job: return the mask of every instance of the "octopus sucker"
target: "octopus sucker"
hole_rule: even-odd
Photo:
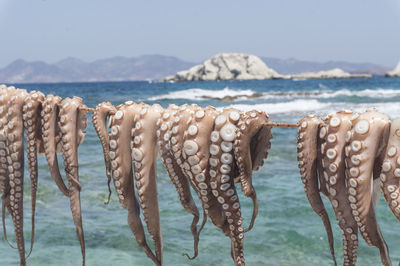
[[[327,234],[331,255],[335,265],[336,265],[336,261],[334,249],[334,243],[332,230],[330,220],[320,195],[318,184],[318,174],[317,163],[320,156],[318,145],[318,138],[321,134],[320,133],[321,126],[325,123],[322,119],[315,117],[308,116],[299,121],[298,136],[297,144],[298,143],[297,151],[301,178],[307,198],[312,208],[317,215],[321,217]]]
[[[319,190],[322,195],[326,198],[329,199],[329,189],[327,188],[328,184],[327,182],[328,178],[324,171],[324,164],[323,166],[324,161],[320,159],[324,157],[327,138],[327,126],[324,121],[320,124],[318,137],[317,138],[317,152],[319,160],[317,160],[317,169],[319,185]],[[300,155],[304,157],[308,154],[298,153],[298,158]],[[301,130],[299,127],[299,131]]]
[[[351,117],[353,113],[339,112],[328,116],[326,120],[326,141],[325,152],[320,159],[324,161],[324,176],[328,176],[326,182],[329,193],[329,199],[331,203],[340,227],[342,231],[343,239],[344,265],[356,265],[358,242],[358,230],[357,223],[354,219],[348,198],[346,189],[345,158],[346,135],[352,127]],[[332,164],[336,165],[336,171],[332,171]],[[352,194],[354,189],[350,189]]]
[[[86,116],[87,111],[82,103],[82,99],[77,97],[64,99],[59,105],[60,110],[59,115],[59,125],[62,138],[62,155],[64,160],[65,170],[68,182],[68,187],[70,203],[73,219],[76,228],[76,232],[80,243],[82,256],[82,264],[85,265],[85,250],[84,235],[82,221],[80,195],[81,186],[79,182],[78,161],[78,146],[81,142],[83,126],[86,123],[81,121]]]
[[[135,121],[135,116],[142,110],[141,105],[135,104],[129,105],[121,105],[117,107],[115,114],[110,116],[109,127],[112,128],[114,127],[118,129],[109,135],[109,144],[112,173],[115,188],[118,194],[119,200],[121,204],[128,212],[128,223],[134,235],[139,246],[156,265],[161,265],[161,263],[151,250],[147,243],[143,225],[140,216],[140,210],[139,203],[135,195],[134,188],[133,177],[132,156],[133,150],[131,147],[131,141],[132,137],[131,132],[137,123],[139,121]],[[135,173],[135,179],[141,179],[139,172],[137,176]]]
[[[132,142],[132,155],[134,163],[134,170],[136,182],[136,185],[139,197],[139,201],[147,227],[149,233],[153,240],[157,261],[162,265],[162,239],[160,219],[158,203],[158,197],[156,177],[156,161],[158,153],[157,140],[157,129],[156,122],[161,116],[162,109],[161,106],[157,104],[150,106],[141,103],[141,109],[138,118],[135,122],[135,128],[132,133],[132,137],[140,137],[142,142],[138,143]]]
[[[243,248],[244,238],[240,205],[239,200],[234,183],[234,171],[235,163],[233,159],[234,150],[233,149],[233,142],[236,136],[237,126],[238,119],[231,119],[231,113],[238,113],[238,111],[234,109],[229,108],[223,110],[215,119],[213,132],[218,132],[220,137],[217,141],[213,142],[210,147],[210,170],[216,171],[216,175],[211,176],[210,182],[213,194],[217,199],[225,214],[230,234],[233,258],[235,265],[245,265]],[[211,162],[213,159],[215,163]]]
[[[116,108],[109,102],[104,102],[97,105],[95,110],[92,115],[92,121],[96,132],[100,140],[103,149],[105,166],[106,168],[106,175],[108,180],[107,184],[109,192],[107,203],[110,201],[111,194],[111,190],[110,186],[112,178],[111,175],[111,160],[109,154],[110,151],[109,146],[109,138],[107,130],[107,119],[111,114],[115,114]],[[115,128],[114,131],[118,129]]]
[[[193,219],[190,227],[194,240],[194,255],[192,256],[185,254],[191,260],[197,257],[198,253],[198,246],[200,230],[197,232],[197,225],[199,221],[199,211],[193,199],[190,189],[190,184],[187,178],[182,172],[182,170],[176,162],[171,148],[172,145],[176,144],[176,139],[171,140],[173,137],[172,128],[173,113],[177,113],[178,106],[171,105],[166,109],[164,110],[159,121],[158,130],[159,147],[160,147],[162,161],[164,165],[172,183],[177,191],[179,199],[185,211],[193,215]],[[163,130],[160,129],[163,125]],[[137,142],[142,139],[140,138]]]
[[[59,105],[62,100],[59,96],[55,96],[50,94],[45,97],[45,98],[42,104],[41,118],[42,122],[42,132],[44,147],[44,151],[45,155],[51,175],[59,189],[65,196],[69,197],[69,191],[62,178],[60,171],[58,162],[57,155],[60,151],[59,147],[60,143],[59,137],[60,131],[58,123],[59,117]]]
[[[9,200],[11,215],[13,221],[15,234],[16,234],[16,240],[20,258],[20,265],[26,265],[25,252],[25,247],[23,231],[23,203],[24,165],[24,129],[22,115],[22,111],[25,97],[27,96],[27,92],[24,90],[16,89],[12,91],[10,99],[10,105],[6,117],[7,122],[6,129],[7,141],[8,145],[7,162],[10,186]]]
[[[37,192],[38,174],[38,167],[37,158],[38,148],[40,148],[41,136],[41,127],[40,114],[42,107],[42,103],[44,99],[44,95],[40,92],[35,91],[31,91],[24,101],[23,110],[23,121],[27,139],[27,147],[28,167],[30,175],[31,186],[32,222],[31,245],[30,250],[27,257],[31,254],[34,242],[35,224],[36,196]]]
[[[271,127],[266,125],[269,121],[267,113],[262,112],[250,111],[245,114],[241,114],[238,110],[237,112],[233,112],[233,117],[240,116],[237,126],[238,130],[234,142],[234,154],[239,173],[239,177],[242,187],[242,191],[245,196],[251,198],[253,202],[253,214],[248,228],[244,229],[245,232],[249,231],[253,227],[258,211],[258,202],[256,192],[252,184],[252,171],[257,169],[263,165],[264,159],[266,159],[268,155],[268,150],[271,146],[270,140],[272,139],[272,134]]]
[[[380,177],[382,188],[383,193],[385,200],[389,203],[389,207],[396,218],[400,221],[400,196],[399,198],[400,188],[400,118],[392,122],[390,129],[389,137],[387,147],[381,168],[382,171]]]
[[[381,259],[383,265],[391,265],[388,248],[380,230],[375,213],[373,199],[374,190],[373,183],[373,173],[375,168],[381,166],[376,166],[376,158],[380,158],[381,152],[385,152],[386,143],[390,125],[389,118],[385,115],[381,114],[375,110],[368,110],[352,120],[352,128],[349,134],[346,158],[346,177],[348,198],[353,207],[353,216],[364,239],[368,245],[377,247],[380,251]],[[354,156],[357,156],[360,162],[355,163],[350,159]]]

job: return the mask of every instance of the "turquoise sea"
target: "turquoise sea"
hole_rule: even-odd
[[[165,107],[172,103],[179,105],[186,103],[195,103],[202,106],[211,105],[218,107],[234,106],[242,110],[259,109],[269,113],[271,120],[278,122],[295,122],[307,114],[325,115],[330,112],[348,109],[361,112],[374,106],[394,119],[400,117],[400,79],[373,78],[369,79],[241,81],[219,82],[152,83],[146,82],[31,84],[16,85],[22,88],[50,93],[64,97],[76,95],[82,97],[85,104],[91,107],[102,101],[111,101],[115,106],[130,99],[137,102],[158,103]],[[296,129],[284,128],[273,128],[274,136],[269,156],[264,165],[253,177],[259,200],[260,209],[254,229],[245,235],[245,257],[248,265],[332,265],[325,231],[320,219],[312,210],[305,196],[297,167],[296,154]],[[83,223],[86,243],[86,265],[153,265],[138,246],[127,224],[127,213],[120,205],[114,189],[109,205],[104,204],[108,194],[102,150],[92,125],[89,123],[85,140],[79,148],[79,158]],[[49,173],[45,160],[42,156],[39,160],[39,182],[36,221],[36,233],[34,250],[27,262],[28,265],[81,265],[81,253],[70,211],[68,199],[58,190]],[[158,186],[164,249],[164,265],[233,265],[230,255],[230,241],[208,221],[201,235],[198,259],[191,261],[187,260],[181,253],[192,253],[193,240],[189,228],[192,217],[184,211],[179,202],[177,194],[159,160],[158,163]],[[397,265],[400,260],[400,226],[381,196],[377,211],[378,220],[389,248],[393,264]],[[360,238],[358,256],[358,265],[381,265],[377,248],[367,246]],[[24,206],[25,214],[24,220],[26,246],[28,250],[31,232],[30,181],[25,170]],[[9,247],[5,241],[0,241],[0,265],[19,265],[18,252]],[[329,202],[325,200],[325,205],[329,212],[334,232],[336,253],[339,266],[343,261],[341,234]],[[252,209],[251,200],[240,197],[246,226],[249,221]],[[11,242],[15,242],[11,219],[7,215],[7,225]]]

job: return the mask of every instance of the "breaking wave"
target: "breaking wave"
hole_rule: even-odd
[[[327,105],[324,103],[322,103],[316,100],[294,100],[294,101],[274,103],[247,104],[235,104],[230,107],[236,108],[243,111],[247,111],[256,109],[257,110],[264,111],[269,114],[289,113],[296,112],[300,112],[313,111],[322,109]]]
[[[150,100],[175,99],[203,100],[212,100],[231,101],[239,99],[246,99],[260,97],[263,95],[248,89],[246,90],[233,90],[227,87],[221,90],[210,90],[195,88],[190,89],[171,92],[167,94],[153,96],[147,99]]]
[[[290,91],[279,91],[257,92],[250,89],[242,90],[234,90],[227,87],[221,90],[211,90],[196,88],[170,92],[166,94],[156,95],[148,98],[148,100],[156,101],[157,100],[179,99],[196,100],[215,100],[226,101],[247,100],[259,98],[264,99],[288,99],[292,98],[299,99],[304,98],[311,99],[324,99],[344,97],[354,97],[380,99],[400,98],[400,90],[390,89],[375,89],[353,90],[346,89],[334,90],[312,90]]]
[[[248,104],[234,104],[229,106],[240,110],[247,111],[256,109],[257,110],[263,111],[269,114],[282,114],[287,115],[296,113],[304,115],[309,114],[316,114],[324,116],[332,112],[336,112],[340,110],[350,110],[354,112],[363,112],[367,109],[375,108],[379,110],[379,111],[388,115],[392,118],[396,118],[400,117],[400,107],[399,109],[400,102],[391,102],[391,104],[383,103],[352,103],[352,104],[341,102],[323,102],[313,99],[310,100],[300,99],[286,102],[272,103]]]
[[[263,93],[263,98],[271,99],[272,98],[303,98],[305,97],[319,99],[317,98],[323,99],[343,97],[352,97],[375,98],[373,99],[382,98],[393,98],[400,97],[400,90],[388,89],[377,89],[373,90],[371,89],[357,90],[341,89],[339,90],[311,90],[299,91],[277,92],[273,92]]]

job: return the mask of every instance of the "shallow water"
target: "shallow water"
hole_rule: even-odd
[[[296,122],[303,116],[309,114],[325,115],[330,112],[345,109],[361,111],[374,106],[394,119],[400,117],[400,79],[373,78],[369,79],[354,79],[295,81],[287,80],[218,82],[162,83],[134,82],[50,84],[26,84],[18,86],[31,90],[35,89],[47,94],[52,93],[64,97],[76,95],[82,97],[85,104],[91,107],[102,101],[110,101],[116,105],[128,100],[158,103],[165,107],[172,104],[196,103],[201,106],[212,105],[218,107],[234,106],[243,110],[258,109],[268,112],[272,121]],[[259,198],[260,207],[255,226],[245,237],[245,257],[248,265],[332,265],[325,231],[320,219],[311,209],[304,193],[296,162],[296,129],[273,128],[274,136],[268,158],[262,168],[254,174],[254,185]],[[81,194],[83,222],[85,236],[87,265],[153,265],[138,246],[126,222],[127,212],[120,206],[114,188],[110,204],[104,204],[108,194],[102,150],[92,125],[89,123],[84,143],[79,147],[80,179],[83,189]],[[80,249],[69,207],[69,201],[57,188],[48,171],[45,160],[42,156],[39,160],[39,180],[35,245],[31,257],[27,260],[28,265],[81,265]],[[230,255],[230,241],[208,221],[200,237],[199,256],[195,261],[188,261],[181,253],[192,253],[192,236],[189,229],[192,217],[182,209],[175,190],[158,159],[158,187],[164,247],[164,265],[233,265]],[[395,266],[400,260],[400,226],[390,211],[382,197],[377,209],[378,220],[390,250],[391,258]],[[358,265],[381,265],[377,248],[368,247],[363,240],[359,240]],[[30,228],[30,181],[26,177],[24,201],[26,250],[29,250]],[[333,227],[338,265],[343,261],[341,235],[329,202],[324,200],[325,205],[328,209]],[[18,265],[18,253],[0,240],[0,265]],[[240,197],[246,227],[251,216],[252,207],[251,200]],[[10,241],[15,241],[10,217],[6,217]]]

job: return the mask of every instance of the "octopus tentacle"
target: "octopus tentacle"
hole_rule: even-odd
[[[22,117],[22,107],[27,93],[25,90],[15,89],[10,99],[10,107],[7,114],[7,131],[8,145],[7,164],[9,173],[10,195],[9,197],[11,209],[11,216],[13,220],[21,266],[26,264],[25,257],[25,247],[23,231],[23,201],[24,153],[24,135]]]
[[[214,173],[209,170],[210,166],[209,161],[210,152],[209,148],[211,143],[210,138],[204,136],[210,136],[216,115],[215,109],[208,107],[203,109],[195,105],[193,105],[182,111],[188,113],[189,117],[186,123],[186,128],[183,134],[183,150],[182,154],[183,160],[183,166],[188,176],[200,198],[205,214],[209,217],[213,224],[222,230],[225,235],[229,236],[229,230],[226,218],[220,204],[212,194],[212,189],[211,178]]]
[[[185,160],[184,156],[186,156],[183,151],[184,145],[184,136],[185,132],[188,127],[189,120],[194,112],[191,108],[194,108],[194,105],[189,107],[186,103],[185,105],[179,107],[177,112],[174,116],[172,122],[171,128],[170,150],[174,158],[176,163],[181,169],[181,171],[197,194],[199,198],[202,205],[203,211],[203,220],[201,225],[197,233],[197,238],[199,238],[200,233],[204,227],[204,226],[207,221],[207,216],[210,216],[213,223],[215,224],[219,224],[221,219],[221,212],[220,215],[214,213],[214,211],[209,212],[208,208],[213,205],[214,201],[208,198],[209,193],[207,190],[201,191],[198,185],[198,181],[195,180],[193,175],[190,169],[189,164],[184,164]]]
[[[268,115],[260,112],[251,111],[244,114],[242,114],[238,124],[238,131],[235,138],[234,147],[234,152],[235,158],[239,171],[239,179],[242,185],[242,191],[245,196],[251,198],[253,202],[253,214],[248,228],[244,229],[244,233],[252,229],[258,212],[258,202],[256,192],[252,184],[252,171],[257,169],[264,164],[263,160],[267,158],[268,154],[268,150],[271,146],[270,140],[272,137],[271,127],[265,125],[268,121]]]
[[[355,265],[357,258],[358,236],[357,229],[358,231],[357,223],[354,219],[347,194],[345,168],[345,158],[346,134],[352,127],[351,117],[353,112],[341,111],[340,112],[332,114],[327,118],[326,137],[325,136],[326,141],[323,148],[324,153],[323,156],[324,173],[323,173],[329,193],[329,197],[341,229],[343,238],[344,265]],[[353,189],[349,190],[353,193]]]
[[[219,205],[215,198],[211,194],[211,188],[208,187],[202,190],[199,186],[200,183],[208,182],[209,178],[208,169],[208,156],[201,156],[201,162],[200,159],[198,165],[204,165],[204,171],[198,175],[197,181],[193,174],[189,162],[185,160],[188,159],[191,155],[187,156],[185,149],[190,149],[196,147],[191,140],[185,143],[186,133],[189,124],[192,122],[192,116],[198,112],[191,109],[198,107],[194,105],[190,106],[186,104],[179,107],[179,110],[172,123],[171,148],[177,163],[186,177],[190,182],[193,188],[198,195],[205,215],[203,218],[203,223],[199,230],[200,233],[206,221],[207,216],[211,218],[212,223],[222,230],[228,236],[228,232],[224,215],[217,205]],[[205,121],[201,121],[201,127],[199,128],[206,130],[212,127],[215,114],[215,110],[208,106],[204,111],[204,117],[199,112],[200,119]],[[202,151],[206,155],[208,150],[208,146]],[[202,179],[203,175],[204,173],[204,180]],[[197,149],[200,147],[198,144]],[[196,151],[197,154],[200,151]]]
[[[399,195],[400,191],[400,139],[400,119],[396,119],[398,120],[393,121],[391,125],[389,138],[386,152],[384,161],[382,165],[382,173],[380,176],[382,186],[382,190],[384,195],[385,200],[389,203],[389,207],[396,218],[400,221],[400,199]]]
[[[232,245],[233,257],[235,265],[244,265],[244,252],[243,247],[244,237],[240,205],[233,178],[233,168],[235,167],[233,157],[233,143],[235,139],[237,128],[236,126],[240,118],[240,114],[237,110],[229,108],[230,109],[224,109],[220,115],[216,117],[214,124],[214,131],[212,132],[210,150],[211,155],[209,160],[210,166],[210,172],[212,171],[210,182],[213,194],[221,205],[229,225],[230,236]]]
[[[51,175],[59,189],[65,196],[69,197],[69,191],[62,178],[60,173],[57,156],[58,150],[58,143],[57,139],[59,135],[58,117],[59,109],[58,105],[61,103],[61,98],[50,94],[43,101],[41,114],[42,118],[42,132],[44,147],[44,151],[45,155]]]
[[[31,245],[30,250],[27,256],[28,258],[31,254],[34,242],[35,228],[35,221],[36,199],[37,190],[38,174],[38,167],[37,158],[38,146],[40,145],[37,140],[40,135],[41,122],[40,121],[40,114],[42,106],[41,105],[44,99],[44,95],[40,92],[35,91],[31,91],[25,99],[23,107],[23,116],[24,126],[27,138],[27,153],[30,176],[31,184],[31,191],[32,216],[31,218],[32,222]]]
[[[161,152],[161,159],[166,169],[172,183],[178,193],[178,196],[182,206],[187,212],[193,215],[193,219],[190,227],[194,240],[194,254],[191,258],[188,254],[184,254],[190,259],[197,258],[198,252],[199,232],[197,230],[197,226],[199,219],[199,212],[190,192],[190,185],[182,170],[176,162],[171,151],[171,146],[176,144],[176,139],[172,135],[172,129],[171,127],[173,119],[177,113],[178,107],[174,105],[170,105],[162,114],[161,118],[157,121],[158,129],[157,133],[159,140],[159,145]]]
[[[80,194],[81,186],[79,182],[78,161],[78,147],[83,138],[82,128],[85,123],[81,121],[86,115],[87,111],[81,109],[82,105],[82,99],[77,97],[64,99],[60,104],[59,121],[59,125],[62,137],[62,155],[64,160],[65,170],[68,181],[68,186],[71,209],[74,223],[76,228],[76,232],[80,243],[82,256],[82,264],[85,265],[85,251],[84,234],[82,224]]]
[[[158,198],[156,178],[156,160],[158,152],[157,147],[156,122],[161,116],[162,109],[160,105],[154,105],[150,106],[141,104],[141,109],[137,116],[135,127],[132,131],[132,138],[137,139],[132,141],[132,156],[134,163],[134,168],[136,184],[139,197],[139,201],[147,227],[149,233],[153,240],[155,248],[155,252],[158,262],[162,265],[162,240],[160,219],[158,203]]]
[[[322,219],[328,238],[329,246],[333,261],[336,264],[333,235],[330,220],[320,195],[318,187],[317,167],[317,163],[319,155],[318,150],[318,143],[317,141],[320,128],[323,123],[322,119],[313,116],[309,116],[299,120],[298,137],[297,156],[299,164],[301,179],[304,185],[304,189],[308,200],[315,213]],[[324,128],[321,128],[320,137],[325,137]]]
[[[112,179],[111,174],[111,162],[109,156],[109,139],[107,131],[107,117],[111,114],[115,114],[116,108],[109,102],[104,102],[97,105],[95,111],[93,112],[92,119],[95,130],[100,140],[103,150],[106,169],[106,175],[108,180],[107,184],[109,192],[108,199],[106,203],[108,204],[110,200],[111,194],[111,189],[110,184]]]
[[[380,250],[382,265],[391,265],[388,249],[383,237],[376,219],[373,201],[373,179],[372,175],[374,167],[375,158],[379,156],[379,147],[384,145],[389,127],[389,120],[387,116],[381,114],[374,110],[369,110],[360,115],[355,115],[352,119],[353,128],[347,134],[348,145],[345,150],[346,154],[346,178],[348,198],[351,204],[353,216],[364,239],[368,245],[375,246]]]
[[[14,87],[7,87],[4,85],[0,85],[0,189],[2,196],[1,198],[2,202],[2,222],[4,238],[10,246],[15,249],[15,247],[8,241],[5,220],[5,214],[6,208],[11,215],[11,211],[12,212],[9,199],[10,188],[9,177],[9,173],[7,163],[7,155],[8,151],[7,144],[8,146],[7,135],[7,113],[10,106],[10,100],[11,95],[15,89]]]
[[[135,125],[135,115],[140,112],[141,108],[140,106],[127,101],[127,104],[119,106],[115,114],[110,116],[110,124],[111,132],[109,138],[109,143],[110,149],[109,156],[111,160],[112,176],[117,193],[121,204],[128,212],[128,223],[140,247],[153,262],[157,265],[161,265],[161,263],[153,253],[147,243],[142,222],[140,218],[140,212],[139,205],[134,192],[132,160],[132,150],[130,145],[131,139],[131,130]]]

